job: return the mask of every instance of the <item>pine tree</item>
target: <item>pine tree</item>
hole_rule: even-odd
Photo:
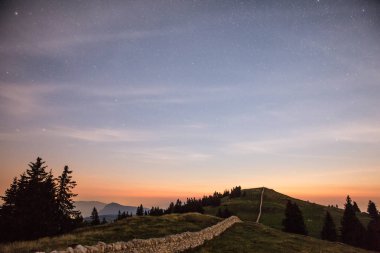
[[[237,186],[232,188],[229,196],[231,197],[229,198],[236,198],[241,196],[241,186]]]
[[[58,178],[58,187],[57,200],[59,211],[59,219],[61,223],[61,232],[66,232],[72,230],[76,226],[80,219],[80,212],[75,210],[75,207],[73,198],[78,195],[72,192],[73,188],[77,185],[76,182],[72,180],[71,171],[68,166],[65,166],[63,172]]]
[[[177,198],[176,204],[175,204],[173,209],[173,213],[182,213],[183,209],[182,211],[182,202],[178,199]]]
[[[174,212],[174,204],[172,201],[169,206],[165,211],[165,214],[170,214]]]
[[[53,235],[59,233],[59,221],[57,221],[56,188],[56,182],[51,173],[46,172],[45,162],[38,156],[35,163],[31,162],[26,172],[25,183],[25,190],[20,195],[20,210],[23,214],[19,217],[23,225],[23,230],[28,233],[24,234],[25,239],[34,239],[48,235]]]
[[[104,216],[101,223],[103,226],[103,224],[107,224],[107,222]]]
[[[380,251],[380,218],[379,213],[374,202],[370,201],[369,200],[368,208],[367,210],[371,217],[371,221],[369,223],[367,227],[366,238],[366,248],[370,250],[373,250]]]
[[[144,209],[142,203],[138,208],[137,206],[136,215],[137,216],[143,216],[144,214]]]
[[[379,217],[379,213],[375,204],[375,203],[370,200],[368,204],[368,206],[367,211],[372,219],[377,219]]]
[[[293,203],[289,200],[288,200],[285,212],[285,218],[282,223],[284,227],[283,231],[287,232],[305,235],[309,234],[308,233],[305,226],[303,218],[302,213],[296,203]]]
[[[354,200],[353,204],[353,208],[355,212],[360,213],[361,213],[361,212],[356,202]]]
[[[321,238],[324,240],[332,241],[336,241],[337,239],[337,233],[335,224],[329,212],[327,210],[326,214],[323,228],[321,232]]]
[[[4,202],[0,210],[0,241],[9,241],[14,240],[14,236],[17,234],[18,230],[17,222],[16,205],[18,189],[18,181],[15,177],[10,187],[5,191],[5,196],[1,196],[1,198]]]
[[[91,214],[90,219],[91,217],[91,225],[99,225],[100,223],[100,221],[97,209],[94,207]]]
[[[347,195],[346,201],[345,208],[341,223],[341,232],[342,242],[350,245],[358,247],[362,247],[364,244],[365,233],[365,229],[356,216],[355,213],[351,198]]]

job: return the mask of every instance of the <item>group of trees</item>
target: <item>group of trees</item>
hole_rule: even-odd
[[[378,211],[374,202],[370,201],[369,202],[367,210],[371,219],[366,229],[356,215],[360,210],[356,202],[352,202],[351,198],[347,195],[344,212],[343,216],[341,220],[340,237],[338,235],[337,229],[331,214],[327,211],[325,216],[324,223],[321,233],[321,237],[323,240],[334,241],[340,240],[342,242],[353,246],[380,251],[380,216]],[[285,211],[285,218],[283,221],[284,231],[299,234],[307,235],[307,230],[303,218],[302,213],[296,203],[292,203],[289,199]]]
[[[242,193],[241,186],[236,186],[231,189],[231,191],[225,190],[223,194],[215,191],[213,194],[214,195],[204,196],[200,199],[192,198],[188,198],[184,204],[178,199],[175,204],[171,202],[168,208],[164,212],[165,214],[174,213],[180,213],[195,212],[204,213],[204,207],[209,206],[217,207],[221,205],[221,200],[226,197],[233,198],[241,197]]]
[[[148,215],[148,212],[146,210],[145,211],[143,206],[142,203],[139,207],[138,205],[136,212],[136,216],[139,216]]]
[[[145,210],[141,204],[137,209],[136,215],[141,216],[145,215],[158,216],[166,214],[177,213],[184,213],[193,212],[204,213],[204,207],[209,206],[217,207],[221,205],[222,198],[227,197],[234,198],[243,196],[240,185],[232,188],[231,191],[225,190],[223,194],[216,191],[211,195],[206,196],[206,195],[199,199],[193,198],[189,198],[184,202],[178,199],[175,203],[173,202],[170,203],[167,209],[162,209],[158,207],[152,207],[149,211]],[[219,216],[224,218],[232,216],[232,213],[227,209],[223,209],[218,212]]]
[[[31,162],[28,169],[19,178],[15,177],[9,188],[5,191],[5,195],[0,197],[4,202],[0,209],[0,225],[1,229],[0,240],[5,241],[24,240],[35,239],[44,236],[54,235],[67,232],[77,227],[82,223],[83,219],[79,211],[76,212],[73,199],[76,195],[72,191],[76,184],[72,179],[72,172],[66,165],[62,173],[58,178],[54,178],[52,171],[47,173],[45,163],[39,156],[35,162]]]
[[[221,202],[222,197],[223,199],[223,194],[220,193],[215,191],[213,195],[205,196],[203,196],[201,200],[202,206],[214,206],[212,207],[220,206]]]
[[[122,213],[119,209],[118,214],[118,215],[116,219],[117,220],[126,219],[124,218],[132,217],[132,211],[130,214],[127,210],[127,212],[123,211]]]
[[[374,202],[369,201],[367,211],[372,220],[367,224],[367,229],[362,225],[354,213],[361,211],[354,207],[356,206],[351,204],[351,200],[348,195],[347,199],[347,203],[345,205],[345,214],[342,221],[342,240],[343,242],[359,247],[367,248],[367,249],[380,251],[380,220],[379,213]],[[344,227],[346,231],[344,234],[343,232]]]
[[[241,197],[242,193],[241,188],[241,186],[236,186],[238,187],[233,187],[231,190],[231,191],[229,195],[230,198],[234,198]]]
[[[149,212],[149,215],[154,216],[160,216],[164,214],[164,210],[158,207],[152,207]]]
[[[175,204],[172,201],[169,206],[164,212],[164,214],[177,213],[184,213],[193,212],[204,213],[204,207],[203,209],[202,199],[191,198],[187,198],[186,202],[182,203],[182,201],[178,199],[177,200]]]

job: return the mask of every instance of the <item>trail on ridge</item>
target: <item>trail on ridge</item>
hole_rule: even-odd
[[[261,200],[260,204],[259,213],[257,218],[256,223],[259,223],[261,215],[262,209],[263,199],[264,191],[264,187],[263,187],[261,195]]]

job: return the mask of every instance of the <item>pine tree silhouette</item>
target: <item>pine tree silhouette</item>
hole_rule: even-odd
[[[353,208],[355,212],[360,213],[361,213],[361,212],[356,202],[354,200],[353,204]]]
[[[371,220],[367,226],[366,239],[366,248],[370,250],[373,250],[380,251],[380,218],[379,213],[374,202],[370,201],[369,200],[368,208],[367,210],[371,218]]]
[[[285,218],[282,223],[284,227],[283,231],[287,232],[305,235],[309,234],[308,233],[305,226],[303,218],[302,213],[296,203],[292,203],[289,199],[286,206],[285,214]]]
[[[341,222],[341,234],[342,242],[351,245],[358,247],[363,247],[365,238],[365,229],[356,216],[354,207],[353,206],[351,198],[347,195],[344,213]]]
[[[100,223],[100,221],[97,209],[94,207],[91,214],[90,219],[91,217],[91,225],[99,225]]]
[[[379,217],[379,213],[375,204],[375,203],[370,200],[369,201],[367,211],[372,219],[377,219]]]
[[[332,241],[336,241],[337,239],[337,233],[335,224],[329,212],[327,210],[326,214],[323,227],[321,233],[321,238],[324,240]]]

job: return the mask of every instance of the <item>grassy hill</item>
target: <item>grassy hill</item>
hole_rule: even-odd
[[[68,234],[60,236],[40,239],[39,240],[0,245],[0,252],[5,253],[22,253],[31,252],[32,248],[47,252],[56,249],[64,249],[73,244],[92,245],[100,241],[108,243],[119,241],[127,241],[136,238],[147,239],[145,238],[159,237],[187,231],[198,231],[204,228],[215,224],[222,219],[213,216],[190,213],[188,214],[174,214],[157,217],[146,216],[144,217],[134,217],[111,224],[89,227],[78,229]],[[303,236],[286,233],[270,227],[250,221],[245,221],[244,223],[236,224],[230,228],[220,236],[209,241],[199,248],[187,251],[187,253],[226,252],[238,252],[242,253],[246,252],[265,253],[279,252],[290,253],[297,252],[322,253],[368,253],[368,251],[363,250],[339,243],[332,243],[307,236]]]
[[[224,198],[222,204],[242,219],[245,223],[236,224],[219,237],[207,242],[204,246],[188,252],[309,252],[321,253],[352,252],[364,253],[368,251],[355,248],[339,243],[331,243],[317,239],[322,227],[325,211],[329,210],[333,217],[338,229],[340,225],[340,220],[343,214],[342,209],[328,207],[292,198],[267,188],[264,193],[261,224],[256,224],[262,188],[244,190],[246,196],[232,199]],[[8,244],[0,244],[0,253],[18,253],[29,252],[33,249],[49,252],[54,249],[64,249],[73,244],[92,245],[100,241],[107,242],[126,241],[136,238],[143,239],[162,236],[189,231],[198,231],[222,220],[214,216],[219,208],[207,207],[205,212],[212,215],[204,215],[192,213],[186,214],[174,214],[157,217],[146,216],[142,217],[133,217],[113,223],[99,226],[82,228],[61,236],[44,238],[35,241],[19,242]],[[303,213],[310,236],[303,236],[285,233],[281,231],[282,227],[281,223],[284,216],[285,205],[288,199],[297,202]],[[357,215],[365,226],[369,221],[369,216],[364,214]]]
[[[172,214],[159,217],[148,216],[140,217],[133,217],[110,224],[82,228],[61,236],[53,237],[48,237],[33,241],[17,242],[9,244],[0,244],[0,253],[29,253],[32,249],[36,249],[47,252],[57,249],[62,250],[73,244],[92,245],[100,241],[108,243],[119,241],[127,241],[135,238],[144,239],[155,237],[159,237],[189,231],[198,231],[202,229],[215,224],[222,219],[213,216],[197,214],[198,213],[191,213],[187,214]]]
[[[340,227],[340,222],[343,215],[343,209],[332,207],[328,207],[293,198],[277,192],[271,189],[265,188],[263,200],[262,213],[260,221],[262,224],[281,230],[282,228],[282,222],[287,201],[289,199],[297,203],[301,210],[310,236],[320,238],[320,234],[323,224],[326,210],[330,211],[338,230]],[[245,197],[236,198],[230,199],[225,197],[222,201],[222,206],[226,207],[241,219],[244,221],[256,221],[258,213],[262,188],[245,189]],[[366,226],[370,219],[369,215],[361,213],[363,214],[357,214],[362,223]],[[212,215],[216,215],[218,208],[216,207],[206,207],[206,213]]]
[[[369,251],[363,250],[339,243],[333,243],[325,241],[308,236],[304,236],[286,233],[255,222],[245,221],[244,223],[236,224],[218,237],[210,241],[208,241],[202,246],[196,249],[186,251],[186,253],[224,253],[228,252],[251,253],[270,253],[274,252],[285,253],[297,253],[301,252],[314,253],[369,253]]]

